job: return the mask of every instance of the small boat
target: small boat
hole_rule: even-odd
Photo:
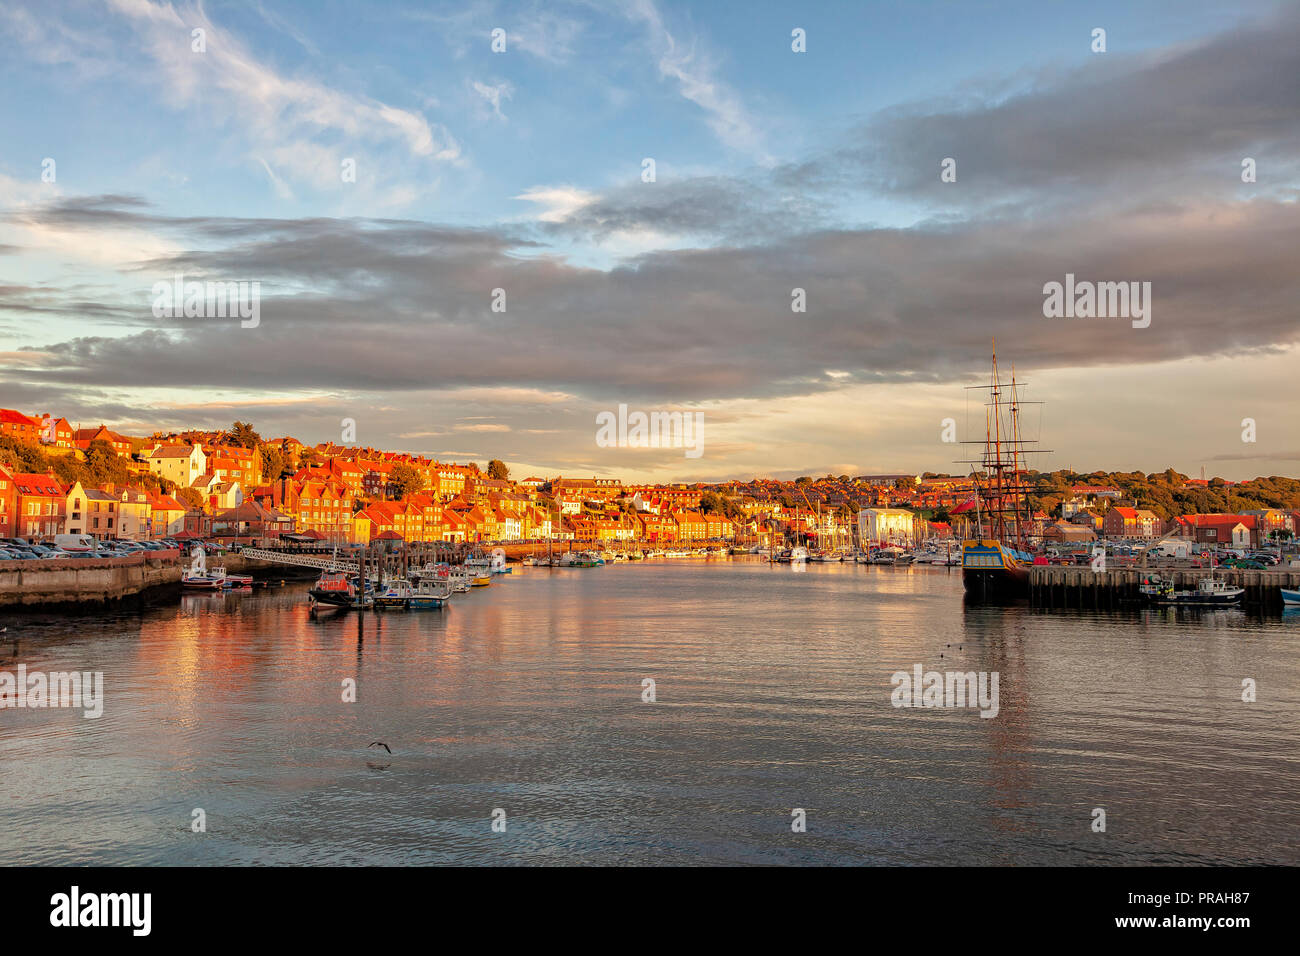
[[[801,546],[796,546],[782,551],[777,555],[775,559],[778,563],[797,564],[802,564],[806,562],[808,558],[808,552],[806,548]]]
[[[448,581],[435,578],[425,578],[412,585],[410,592],[408,606],[413,610],[439,609],[446,606],[451,597],[452,589]]]
[[[1144,582],[1138,590],[1151,603],[1159,605],[1198,606],[1233,606],[1240,603],[1245,592],[1245,588],[1235,587],[1213,577],[1200,579],[1196,590],[1175,590],[1172,581],[1153,576]]]
[[[361,603],[364,607],[368,602],[368,597],[363,590],[360,602],[358,595],[356,574],[343,571],[329,571],[322,574],[308,593],[313,603],[337,607],[351,607]]]
[[[1284,605],[1291,606],[1300,605],[1300,590],[1296,590],[1281,588],[1280,589]]]
[[[250,575],[242,575],[226,574],[223,584],[223,587],[227,589],[248,588],[252,588],[255,579]]]
[[[205,550],[201,547],[195,547],[192,553],[192,562],[189,568],[183,575],[181,581],[182,587],[189,589],[202,590],[220,590],[224,588],[226,576],[224,568],[215,567],[210,570],[206,567]]]
[[[471,576],[470,587],[488,587],[491,583],[491,573],[481,573],[478,570],[470,571]]]
[[[381,591],[377,591],[374,596],[374,604],[377,609],[409,609],[413,589],[408,581],[395,581],[390,583]]]

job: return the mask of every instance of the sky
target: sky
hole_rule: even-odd
[[[1300,3],[1258,2],[671,3],[660,0],[551,0],[535,3],[154,2],[150,0],[0,1],[0,406],[136,434],[252,421],[264,436],[342,442],[352,421],[356,443],[459,461],[504,459],[516,477],[566,475],[665,481],[963,470],[958,439],[983,438],[983,410],[967,387],[987,381],[992,341],[1002,367],[1026,384],[1025,433],[1042,444],[1037,467],[1180,472],[1230,478],[1300,474],[1300,419],[1296,415],[1300,278]],[[1148,319],[1045,315],[1045,286],[1078,281],[1150,283]],[[179,275],[190,281],[258,283],[258,322],[158,312],[158,290]],[[598,441],[598,415],[642,412],[703,414],[698,447],[629,447]]]

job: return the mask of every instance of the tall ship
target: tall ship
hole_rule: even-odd
[[[984,403],[986,434],[983,440],[966,441],[962,444],[984,445],[981,457],[960,460],[971,467],[975,484],[973,536],[963,541],[961,563],[964,589],[969,596],[986,601],[1013,600],[1029,596],[1029,569],[1033,563],[1028,541],[1032,513],[1028,500],[1029,486],[1025,477],[1027,455],[1049,453],[1033,447],[1038,441],[1022,438],[1020,416],[1023,404],[1040,404],[1023,402],[1020,393],[1025,383],[1016,381],[1014,367],[1008,383],[1001,379],[994,344],[989,385],[970,388],[988,393]]]

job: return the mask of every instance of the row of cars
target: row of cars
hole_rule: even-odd
[[[16,537],[12,538],[0,538],[0,561],[36,560],[100,559],[124,556],[143,551],[179,550],[182,546],[171,538],[154,541],[95,541],[86,536],[60,536],[41,542]],[[79,540],[59,541],[60,538],[75,538]]]
[[[1279,565],[1283,559],[1279,551],[1266,549],[1254,551],[1209,547],[1175,549],[1172,545],[1158,544],[1146,549],[1140,546],[1107,543],[1104,548],[1107,559],[1120,564],[1136,564],[1145,551],[1147,559],[1154,561],[1183,557],[1191,560],[1194,567],[1208,567],[1212,564],[1217,567],[1260,570]],[[1049,548],[1045,555],[1046,563],[1065,565],[1089,565],[1094,557],[1094,551],[1101,545],[1095,545],[1088,549],[1062,550]]]

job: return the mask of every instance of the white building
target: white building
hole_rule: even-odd
[[[914,546],[917,542],[916,517],[912,512],[905,509],[881,508],[861,509],[858,514],[858,524],[860,540],[865,544],[877,542],[902,546]]]
[[[151,453],[148,461],[151,473],[165,478],[182,487],[190,487],[195,480],[207,471],[207,457],[198,445],[161,445]]]

